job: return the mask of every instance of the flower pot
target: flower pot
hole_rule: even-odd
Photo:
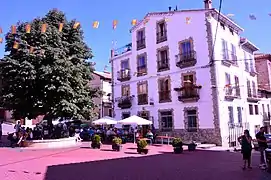
[[[112,146],[112,150],[116,151],[120,151],[122,147],[120,144],[113,144]]]
[[[145,149],[137,148],[137,152],[140,154],[148,154],[148,149]]]
[[[181,154],[183,152],[183,148],[181,147],[175,147],[174,149],[174,153],[177,154]]]
[[[92,142],[91,145],[92,148],[95,149],[100,149],[101,148],[101,144],[99,143]]]
[[[193,143],[189,144],[188,145],[188,151],[195,151],[196,149],[196,147],[197,145]]]

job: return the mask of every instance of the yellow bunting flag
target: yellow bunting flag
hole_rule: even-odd
[[[47,24],[42,24],[41,29],[41,33],[45,33],[47,29]]]
[[[191,22],[191,17],[186,17],[186,24],[190,24]]]
[[[132,26],[135,26],[137,24],[137,20],[135,19],[134,18],[131,22]]]
[[[3,32],[2,28],[0,26],[0,34],[4,33]]]
[[[31,25],[29,24],[27,24],[25,28],[26,32],[26,33],[30,33],[31,29]]]
[[[119,21],[115,20],[113,22],[113,29],[116,29],[117,27],[118,22]]]
[[[29,52],[31,55],[34,51],[34,47],[30,46],[29,51]]]
[[[74,29],[77,29],[79,27],[80,23],[79,22],[75,22],[73,26]]]
[[[3,38],[0,37],[0,43],[3,43]]]
[[[11,27],[11,32],[12,34],[16,34],[16,27],[17,26],[13,25]]]
[[[59,23],[59,30],[58,28],[59,32],[62,32],[64,24],[63,23]]]
[[[19,43],[15,41],[13,45],[13,49],[18,49],[19,47]]]
[[[97,29],[99,26],[99,21],[94,21],[93,24],[93,28]]]

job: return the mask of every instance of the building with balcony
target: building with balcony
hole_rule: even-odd
[[[103,95],[102,96],[98,98],[94,98],[94,102],[97,107],[95,110],[98,115],[95,119],[102,118],[100,117],[108,116],[112,117],[113,116],[112,105],[112,90],[111,77],[111,73],[105,71],[103,72],[94,71],[93,75],[93,79],[91,80],[90,85],[94,88],[98,88],[102,91]]]
[[[257,104],[257,75],[254,70],[254,52],[259,49],[246,39],[239,37],[244,30],[230,19],[211,7],[211,0],[204,0],[205,9],[181,10],[149,13],[136,25],[131,29],[132,43],[117,50],[112,50],[111,55],[113,91],[115,118],[122,119],[134,115],[138,115],[153,121],[154,126],[160,135],[180,136],[185,141],[196,140],[194,141],[213,143],[226,146],[237,144],[237,138],[245,128],[251,129],[248,121],[249,104]],[[246,56],[252,60],[246,62]],[[245,66],[249,62],[247,70]]]

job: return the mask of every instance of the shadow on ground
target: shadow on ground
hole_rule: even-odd
[[[1,139],[0,146],[1,147],[11,147],[10,141],[8,140],[7,139],[7,135],[3,135]]]
[[[271,175],[264,172],[258,169],[256,159],[254,162],[254,169],[249,171],[241,171],[241,157],[240,153],[201,151],[189,152],[185,151],[183,154],[164,153],[157,155],[149,155],[151,156],[142,155],[142,157],[133,157],[89,162],[61,165],[49,166],[45,176],[45,180],[72,180],[79,179],[86,180],[90,179],[113,180],[166,180],[178,180],[180,179],[195,180],[271,180]]]

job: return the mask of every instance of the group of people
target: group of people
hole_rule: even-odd
[[[238,138],[238,140],[241,145],[241,151],[243,155],[244,164],[243,166],[243,170],[247,169],[245,168],[251,169],[251,162],[252,144],[252,138],[248,130],[245,130],[243,135]],[[260,156],[260,168],[264,168],[263,169],[267,167],[266,163],[265,154],[266,153],[265,151],[268,147],[268,141],[265,136],[265,128],[263,127],[261,127],[259,132],[256,134],[256,138],[259,146]]]

